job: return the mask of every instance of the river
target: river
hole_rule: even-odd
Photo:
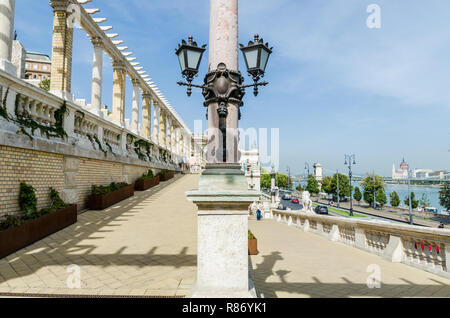
[[[439,212],[445,209],[440,205],[439,194],[440,189],[438,187],[420,186],[411,185],[410,190],[415,193],[415,199],[419,201],[424,193],[427,195],[428,199],[431,204],[431,206],[437,208]],[[385,189],[388,202],[387,205],[391,205],[389,204],[390,199],[389,195],[394,191],[398,192],[401,202],[401,206],[405,207],[404,200],[408,195],[408,186],[403,184],[387,184]],[[363,190],[359,182],[352,182],[353,187],[358,186],[362,192]],[[303,188],[306,184],[306,182],[301,182]],[[294,186],[297,186],[297,184],[294,183]]]

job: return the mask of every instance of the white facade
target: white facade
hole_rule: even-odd
[[[404,158],[401,164],[400,163],[400,168],[397,170],[395,170],[395,164],[393,164],[392,171],[392,179],[396,180],[401,179],[408,179],[408,177],[409,165],[405,162]]]
[[[260,168],[259,153],[257,149],[252,149],[250,150],[240,150],[241,154],[239,163],[241,164],[242,169],[245,173],[246,178],[250,189],[260,191]]]
[[[315,179],[319,182],[321,182],[323,178],[323,174],[322,171],[323,167],[320,163],[316,163],[313,165],[314,169],[314,175]]]

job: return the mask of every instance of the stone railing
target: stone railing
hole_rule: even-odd
[[[6,99],[6,110],[10,118],[17,119],[18,114],[24,116],[31,121],[44,127],[53,127],[57,122],[55,115],[65,103],[66,109],[62,123],[63,130],[68,136],[64,138],[49,138],[38,129],[31,134],[31,128],[21,127],[20,123],[8,121],[0,115],[0,130],[11,135],[20,135],[26,132],[34,139],[43,140],[59,144],[63,143],[71,147],[75,146],[90,152],[103,152],[110,160],[121,156],[138,160],[140,156],[136,153],[133,143],[127,144],[131,140],[144,140],[150,144],[150,155],[151,159],[150,163],[156,163],[159,168],[165,168],[173,170],[179,170],[178,163],[182,160],[181,156],[160,145],[155,144],[150,139],[142,137],[131,131],[93,113],[79,105],[69,101],[64,102],[64,100],[44,90],[27,83],[0,70],[0,89],[1,107]],[[171,155],[173,163],[165,162],[160,157],[160,149],[165,151]],[[147,155],[146,150],[141,145],[141,152]],[[29,147],[33,148],[36,146],[33,142]],[[27,146],[23,144],[14,146]]]
[[[316,215],[311,215],[297,211],[284,211],[272,209],[270,217],[277,221],[286,223],[290,226],[296,227],[304,231],[315,233],[335,242],[340,242],[378,255],[392,262],[399,262],[431,272],[444,277],[450,278],[450,230],[444,229],[429,228],[378,221],[355,220],[340,217]]]

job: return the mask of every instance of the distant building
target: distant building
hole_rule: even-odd
[[[40,82],[44,80],[50,79],[51,71],[51,60],[49,56],[45,54],[34,52],[27,52],[26,54],[25,75],[25,79],[34,80]]]
[[[420,179],[424,179],[429,178],[430,173],[431,173],[434,171],[430,169],[414,169],[412,173],[412,177],[415,178]]]
[[[322,171],[323,167],[320,163],[316,163],[313,165],[314,169],[314,176],[315,178],[319,183],[322,182],[323,176]]]
[[[408,177],[409,165],[405,162],[404,158],[402,162],[400,165],[400,169],[396,170],[395,169],[395,164],[393,164],[392,171],[392,179],[396,180],[401,179],[407,179]]]
[[[260,191],[260,168],[259,153],[258,149],[252,149],[250,150],[240,150],[241,153],[240,162],[242,169],[245,173],[246,178],[248,183],[249,189]]]

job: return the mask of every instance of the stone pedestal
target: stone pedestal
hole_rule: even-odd
[[[197,282],[191,293],[190,297],[199,298],[215,297],[226,298],[257,297],[249,277],[248,250],[248,206],[259,198],[260,192],[253,190],[249,190],[245,176],[239,164],[208,164],[200,178],[199,189],[187,192],[187,198],[195,203],[198,207],[198,243]]]

